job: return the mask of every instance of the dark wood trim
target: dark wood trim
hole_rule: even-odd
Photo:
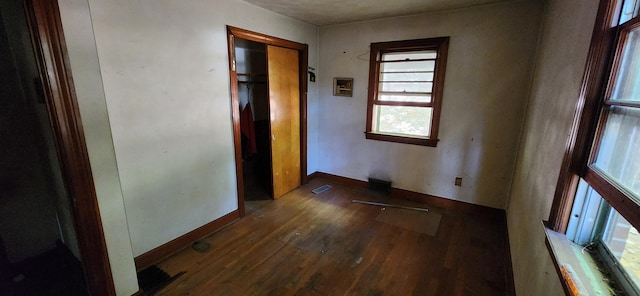
[[[606,88],[605,95],[605,101],[609,101],[611,99],[616,83],[618,79],[619,68],[622,59],[624,55],[623,50],[624,46],[618,46],[613,52],[613,58],[612,63],[611,70],[609,74],[609,80],[610,82]],[[620,36],[619,41],[623,45],[625,44],[628,38],[628,34],[623,31]]]
[[[434,49],[439,51],[442,43],[448,42],[449,37],[433,37],[435,38],[415,39],[398,41],[394,41],[380,42],[373,43],[370,45],[377,47],[380,51],[384,53],[409,51],[413,50]]]
[[[369,132],[365,132],[365,138],[367,139],[376,140],[409,144],[427,146],[436,147],[439,139],[435,138],[415,138],[411,137],[399,136]]]
[[[371,44],[370,52],[369,67],[367,106],[367,112],[365,128],[365,138],[369,139],[368,138],[368,134],[371,134],[373,127],[373,106],[377,100],[377,91],[378,93],[377,84],[379,79],[377,74],[380,73],[380,64],[377,62],[380,57],[379,51],[380,49],[376,48],[374,44]]]
[[[228,54],[229,60],[230,86],[231,94],[233,132],[237,182],[238,200],[238,205],[240,216],[245,216],[244,195],[244,185],[242,165],[241,137],[240,124],[240,116],[237,80],[237,74],[235,66],[235,38],[239,38],[264,44],[288,48],[299,51],[300,105],[300,156],[301,184],[307,183],[307,119],[308,59],[308,45],[239,28],[227,25]]]
[[[307,174],[307,132],[308,134],[307,125],[307,113],[308,77],[308,44],[303,44],[304,48],[300,51],[300,66],[299,73],[301,93],[300,112],[301,127],[300,144],[301,152],[300,150],[301,158],[300,166],[301,172],[301,184],[305,184],[308,182],[306,178]]]
[[[506,236],[504,248],[505,255],[504,259],[505,259],[505,277],[506,289],[506,295],[516,296],[514,277],[513,272],[513,263],[511,255],[510,240],[508,228],[508,223],[506,215],[506,211],[503,211],[503,230]]]
[[[454,200],[436,196],[392,187],[389,195],[393,198],[399,198],[427,204],[437,207],[450,210],[454,210],[469,214],[496,216],[501,216],[505,215],[505,211],[500,209]],[[315,172],[309,176],[311,177],[324,179],[349,186],[361,188],[368,188],[368,183],[364,181],[322,172]]]
[[[611,106],[629,107],[634,108],[640,108],[640,101],[631,101],[615,100],[611,100],[609,101],[605,101],[605,104]]]
[[[143,254],[135,257],[135,266],[138,271],[142,270],[181,250],[190,246],[194,242],[208,236],[226,226],[241,218],[239,211],[234,211],[226,215],[191,231]]]
[[[595,190],[619,213],[630,223],[635,226],[640,224],[640,205],[634,203],[632,198],[630,198],[630,194],[626,193],[624,189],[616,187],[613,182],[609,180],[596,170],[590,167],[589,167],[585,173],[584,178],[591,186]]]
[[[316,170],[316,172],[313,172],[313,173],[306,176],[307,183],[316,178],[319,178],[319,174]]]
[[[116,295],[102,225],[100,213],[80,114],[72,77],[57,1],[37,0],[26,0],[25,4],[35,56],[42,83],[58,156],[64,180],[72,202],[74,219],[74,225],[82,258],[82,264],[90,295]]]
[[[314,180],[315,179],[317,178],[324,179],[334,182],[346,185],[353,187],[364,188],[368,188],[368,185],[366,181],[363,181],[336,175],[322,172],[317,172],[317,171],[312,174]]]
[[[242,152],[240,118],[238,81],[235,60],[235,38],[228,26],[227,29],[228,52],[229,62],[230,84],[232,114],[232,125],[233,131],[234,151],[236,166],[236,175],[238,199],[238,211],[241,217],[245,215],[244,192],[244,185],[242,161]]]
[[[235,37],[260,43],[293,49],[301,51],[308,50],[308,45],[300,43],[280,38],[268,35],[247,30],[231,26],[227,26],[228,32]],[[306,67],[305,72],[306,74]]]
[[[548,223],[550,228],[557,232],[565,233],[567,226],[575,192],[580,175],[586,168],[586,161],[589,156],[591,144],[596,128],[596,118],[598,117],[601,98],[605,87],[604,82],[612,52],[612,44],[616,33],[612,25],[617,15],[617,1],[601,0],[599,6],[592,36],[580,92],[572,125],[563,157]]]
[[[442,197],[421,193],[395,188],[391,187],[391,196],[394,197],[406,199],[418,202],[430,204],[440,208],[454,210],[469,214],[494,216],[497,215],[504,215],[504,210],[481,205],[474,204]]]
[[[436,62],[434,79],[432,100],[434,105],[432,117],[432,122],[430,136],[433,139],[438,140],[438,136],[441,112],[442,106],[444,85],[446,73],[446,69],[448,53],[449,37],[441,37],[442,40],[438,42],[438,58]]]
[[[449,37],[431,38],[371,43],[371,49],[369,63],[369,69],[367,111],[367,118],[365,134],[366,139],[385,141],[409,144],[436,147],[438,142],[438,135],[443,93],[449,42]],[[438,54],[435,65],[433,82],[432,101],[428,103],[408,102],[396,102],[380,101],[377,99],[380,68],[380,60],[382,53],[399,52],[415,50],[427,50],[429,49],[437,50]],[[430,130],[429,139],[422,139],[406,136],[381,134],[373,131],[373,112],[374,105],[408,106],[425,107],[431,107],[433,110]]]
[[[617,48],[616,48],[609,77],[610,82],[606,90],[605,97],[605,101],[609,101],[615,88],[618,77],[619,76],[615,75],[619,73],[620,66],[624,55],[624,48],[628,40],[628,36],[631,31],[640,27],[640,18],[635,18],[620,26],[620,29]]]
[[[422,103],[424,102],[415,102],[395,101],[387,101],[375,100],[375,105],[396,106],[402,106],[423,107],[432,107],[436,106],[434,102]]]

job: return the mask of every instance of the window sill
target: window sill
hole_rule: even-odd
[[[566,294],[567,295],[615,295],[607,281],[606,277],[599,269],[589,253],[583,251],[583,247],[568,240],[565,235],[554,231],[547,226],[546,221],[543,222],[546,237],[545,241],[552,260]]]
[[[408,144],[418,145],[425,146],[436,147],[439,140],[438,139],[418,138],[406,137],[386,134],[382,134],[370,132],[365,132],[366,139],[393,142]]]

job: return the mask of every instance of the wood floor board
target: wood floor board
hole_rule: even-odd
[[[187,248],[157,264],[171,275],[184,271],[184,275],[160,291],[158,295],[510,295],[506,281],[511,276],[506,265],[506,234],[503,227],[504,217],[488,217],[486,213],[476,216],[472,213],[435,207],[431,205],[395,199],[357,187],[352,187],[317,177],[310,182],[274,201],[246,201],[246,216],[203,240],[211,245],[211,249],[203,253]],[[375,220],[383,208],[375,206],[353,203],[353,199],[426,207],[442,216],[437,231],[433,236]],[[313,194],[310,190],[326,184],[332,185],[331,189],[320,194]]]

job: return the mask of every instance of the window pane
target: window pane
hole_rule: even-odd
[[[428,107],[385,106],[381,105],[376,105],[376,126],[374,127],[374,131],[384,133],[398,134],[423,137],[429,137],[430,133],[431,124],[432,108]]]
[[[408,60],[423,59],[435,59],[437,56],[437,50],[426,50],[424,51],[404,52],[390,53],[386,53],[382,55],[382,61]]]
[[[625,0],[624,2],[622,11],[620,16],[620,20],[619,24],[622,24],[628,21],[637,15],[638,11],[638,0]]]
[[[640,152],[640,114],[640,110],[635,108],[611,106],[596,160],[595,166],[603,171],[610,177],[629,190],[634,193],[636,197],[640,195]]]
[[[385,82],[381,82],[379,91],[384,92],[421,92],[428,93],[432,92],[433,83],[429,82],[419,82],[407,83]]]
[[[434,72],[407,72],[409,73],[401,72],[394,72],[392,73],[381,73],[380,81],[433,81]]]
[[[637,230],[623,217],[613,209],[612,209],[605,226],[605,231],[603,235],[602,240],[612,254],[619,262],[636,287],[640,287],[640,236]]]
[[[406,62],[380,62],[380,72],[405,72],[428,71],[434,71],[435,67],[435,61],[410,61]]]
[[[616,100],[640,101],[640,38],[638,30],[640,30],[639,28],[629,33],[628,39],[625,45],[624,52],[621,62],[619,71],[616,78],[616,84],[611,99]]]
[[[391,93],[380,93],[378,100],[383,101],[409,102],[413,102],[430,103],[431,101],[431,95],[429,94],[420,95],[414,94]]]

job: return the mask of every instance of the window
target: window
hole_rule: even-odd
[[[640,235],[635,227],[614,208],[591,186],[585,180],[581,179],[574,202],[573,208],[565,236],[570,240],[582,246],[593,246],[595,251],[617,280],[620,287],[629,295],[640,295]]]
[[[640,246],[640,238],[637,230],[640,226],[640,18],[638,14],[638,0],[602,0],[593,35],[581,98],[582,109],[578,110],[573,130],[563,164],[550,217],[550,226],[556,231],[565,232],[568,238],[579,244],[594,244],[602,257],[628,294],[633,295],[640,294]]]
[[[367,123],[366,138],[371,139],[430,146],[436,146],[438,141],[438,131],[449,37],[434,38],[388,42],[372,43],[370,60]]]

